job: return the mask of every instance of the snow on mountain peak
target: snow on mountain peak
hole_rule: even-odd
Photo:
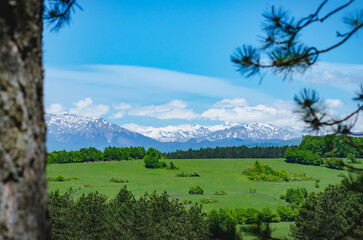
[[[222,124],[211,126],[204,126],[196,124],[190,125],[169,126],[156,128],[157,127],[148,127],[131,124],[122,125],[124,127],[141,134],[162,142],[186,142],[191,139],[197,139],[201,141],[205,140],[214,141],[231,138],[263,140],[272,139],[288,140],[300,137],[299,133],[268,124],[259,123],[243,124],[232,122],[226,122]]]
[[[56,136],[59,136],[65,134],[78,134],[86,136],[86,138],[93,138],[95,134],[104,135],[110,143],[115,132],[130,132],[130,131],[115,124],[110,123],[102,118],[94,118],[84,117],[66,113],[58,115],[52,114],[46,114],[45,117],[47,124],[47,132]]]

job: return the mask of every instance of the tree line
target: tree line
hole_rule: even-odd
[[[262,147],[260,146],[250,147],[244,146],[223,147],[207,148],[201,148],[198,150],[188,149],[190,150],[178,150],[174,152],[165,153],[164,155],[169,159],[198,159],[221,158],[283,158],[286,150],[289,146],[278,146]]]
[[[154,148],[150,148],[146,151],[144,147],[127,147],[123,148],[115,147],[107,147],[102,151],[93,147],[87,148],[83,148],[79,150],[71,151],[61,150],[63,151],[55,151],[48,153],[47,164],[60,163],[75,163],[86,162],[109,161],[116,161],[138,159],[143,159],[148,156],[159,159],[192,159],[215,158],[282,158],[288,146],[276,147],[278,146],[264,147],[258,146],[250,148],[244,146],[232,147],[201,148],[198,150],[194,150],[190,149],[186,151],[182,150],[178,150],[174,152],[162,153]]]
[[[124,148],[112,147],[108,147],[101,151],[95,148],[92,147],[88,148],[83,148],[79,150],[73,151],[64,151],[66,150],[58,151],[54,151],[48,154],[48,158],[47,160],[48,164],[57,163],[73,163],[86,162],[109,161],[116,161],[138,159],[142,159],[148,155],[157,156],[158,158],[162,158],[162,153],[155,149],[151,148],[146,151],[144,147],[128,147]]]

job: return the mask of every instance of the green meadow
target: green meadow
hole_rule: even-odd
[[[58,189],[62,193],[71,187],[75,192],[75,197],[88,192],[97,191],[111,198],[117,194],[122,186],[126,184],[135,196],[142,196],[145,192],[149,193],[155,191],[159,192],[167,191],[171,197],[196,202],[204,198],[216,199],[216,202],[202,205],[205,211],[222,208],[242,208],[253,207],[259,209],[267,206],[274,209],[285,203],[279,199],[280,195],[285,193],[288,188],[304,187],[309,191],[320,191],[330,184],[340,183],[341,179],[337,174],[346,174],[347,172],[315,166],[309,166],[297,164],[285,163],[283,159],[194,159],[184,160],[165,160],[169,165],[171,161],[182,170],[153,169],[146,169],[142,160],[136,160],[112,162],[101,162],[66,164],[51,164],[47,166],[47,176],[54,178],[59,174],[66,178],[78,177],[79,180],[56,182],[52,181],[48,182],[48,191],[54,191]],[[257,160],[277,170],[285,170],[289,173],[303,173],[320,179],[319,188],[315,188],[314,181],[270,182],[258,182],[252,181],[242,174],[242,170],[252,165]],[[189,187],[200,185],[204,190],[204,195],[192,195],[188,194]],[[200,177],[175,177],[182,171],[187,174],[195,171],[199,171]],[[118,183],[110,182],[110,178],[118,178],[127,179],[130,183]],[[228,195],[212,195],[216,191],[225,191]],[[251,193],[249,188],[256,189],[256,193]]]

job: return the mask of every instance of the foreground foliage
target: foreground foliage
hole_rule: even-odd
[[[335,186],[331,185],[322,192],[316,193],[312,192],[302,206],[294,224],[291,229],[292,236],[296,239],[360,239],[363,235],[363,221],[362,217],[363,213],[363,194],[349,190],[346,186],[342,185]]]
[[[244,224],[252,224],[269,223],[285,221],[293,221],[298,213],[297,207],[293,209],[288,205],[282,205],[275,211],[268,207],[266,207],[260,210],[253,208],[224,209],[215,210],[215,209],[208,213],[209,230],[213,238],[218,239],[239,239],[239,232],[236,225],[241,224],[248,228],[248,226]]]
[[[166,192],[160,195],[155,192],[151,194],[145,194],[137,200],[134,195],[124,186],[116,197],[108,201],[105,196],[96,192],[82,195],[81,197],[75,200],[72,195],[72,189],[62,195],[57,191],[50,193],[50,202],[52,222],[53,226],[52,231],[52,239],[90,239],[94,240],[101,239],[127,239],[134,240],[143,239],[147,240],[162,239],[209,239],[209,235],[206,214],[202,212],[202,206],[198,204],[192,205],[188,208],[176,199],[170,199]]]

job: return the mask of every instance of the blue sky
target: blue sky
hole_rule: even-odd
[[[57,33],[50,32],[45,26],[44,35],[45,104],[47,112],[58,113],[66,112],[93,117],[101,117],[120,125],[132,123],[140,125],[157,127],[169,125],[192,124],[214,125],[225,121],[244,122],[261,122],[293,127],[302,125],[297,122],[297,116],[292,113],[293,106],[292,97],[304,87],[317,89],[331,109],[332,114],[341,115],[353,109],[355,105],[351,99],[363,80],[363,37],[361,31],[340,48],[319,57],[320,63],[304,75],[290,81],[283,81],[281,76],[266,75],[261,85],[258,78],[246,79],[237,72],[230,60],[230,56],[236,48],[244,44],[258,45],[262,30],[262,12],[273,5],[287,8],[297,17],[305,16],[315,10],[319,2],[314,0],[298,1],[184,0],[165,1],[78,0],[83,9],[75,13],[70,24]],[[320,26],[309,29],[301,35],[304,41],[320,48],[328,46],[338,40],[335,36],[337,30],[343,31],[347,29],[341,22],[342,15],[338,15]],[[353,10],[363,6],[359,1],[348,10]],[[327,6],[327,10],[335,7],[334,3]]]

